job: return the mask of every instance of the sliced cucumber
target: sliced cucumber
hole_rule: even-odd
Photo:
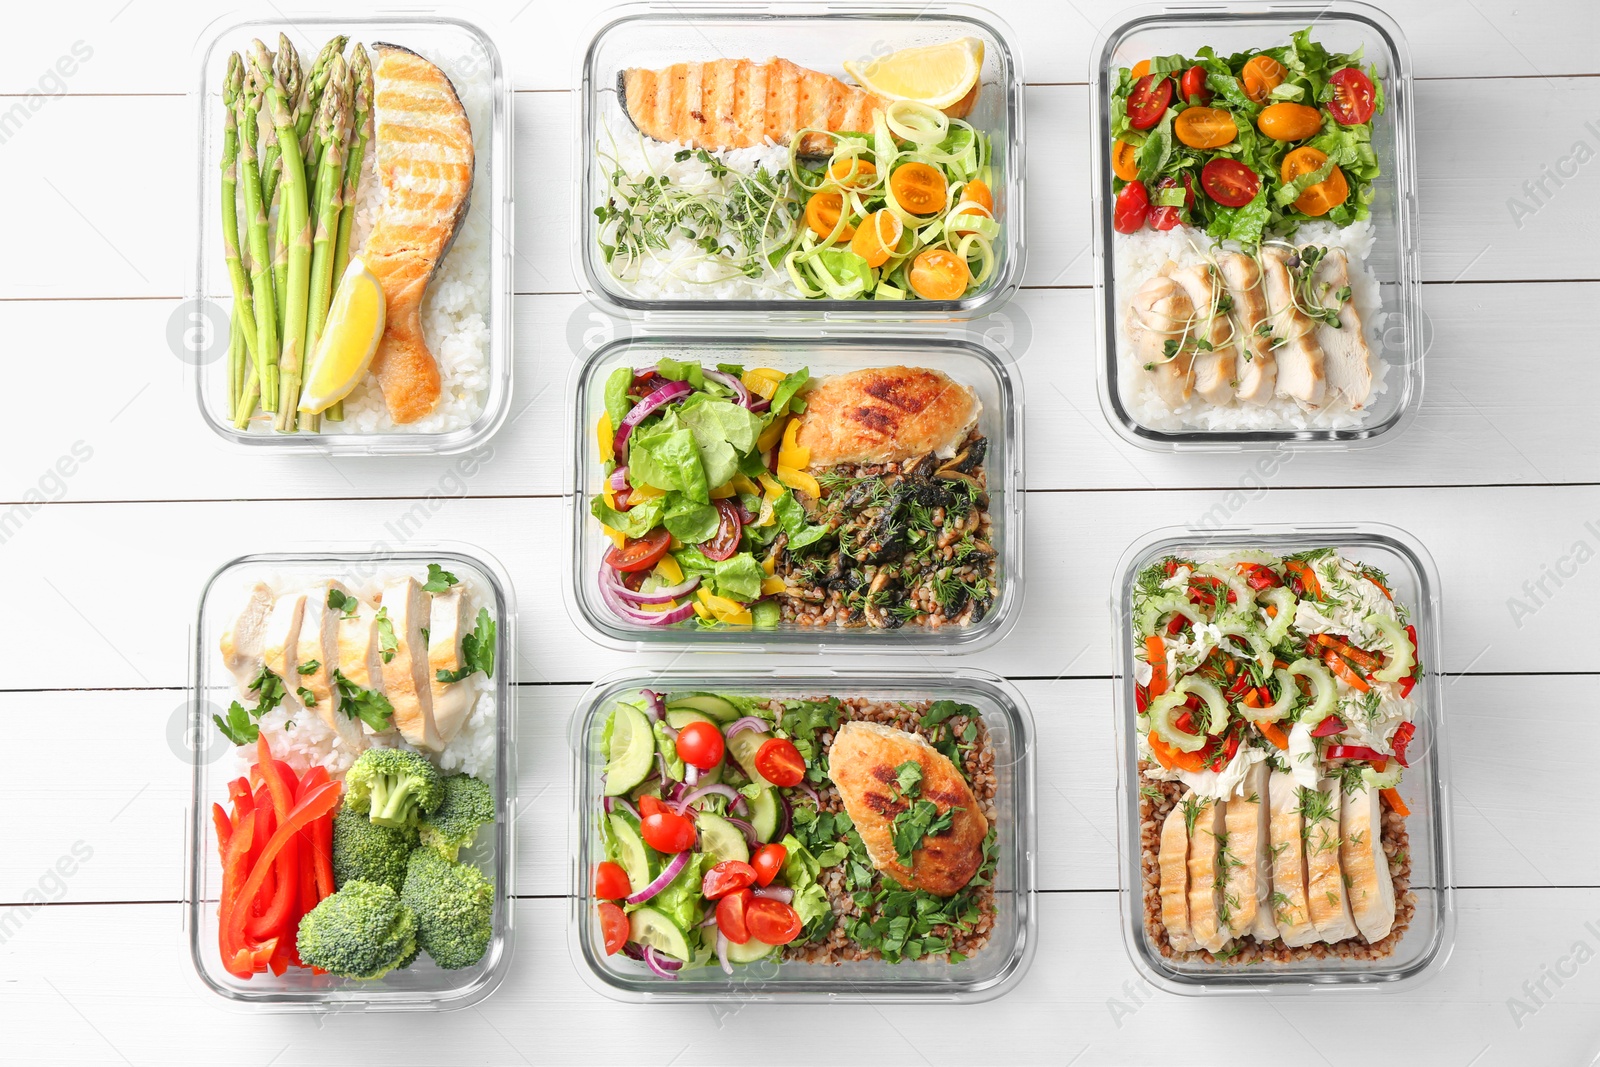
[[[680,730],[690,722],[705,722],[717,726],[717,721],[700,711],[687,707],[675,706],[667,708],[666,715],[666,721],[672,728]]]
[[[1289,672],[1283,669],[1276,669],[1273,675],[1280,688],[1278,697],[1273,704],[1265,708],[1252,708],[1241,706],[1241,712],[1256,723],[1277,721],[1283,719],[1299,694],[1298,688]]]
[[[770,842],[776,837],[781,811],[777,789],[769,785],[763,785],[761,791],[749,802],[750,814],[750,821],[758,838],[764,842]]]
[[[1293,662],[1286,670],[1290,675],[1306,677],[1311,682],[1313,703],[1300,715],[1300,721],[1309,723],[1313,728],[1334,711],[1337,701],[1337,691],[1333,678],[1327,669],[1313,659],[1303,657]]]
[[[1389,646],[1385,665],[1374,673],[1373,677],[1380,682],[1396,682],[1410,675],[1415,665],[1415,659],[1410,638],[1403,626],[1396,620],[1377,612],[1366,617],[1368,622],[1383,634]]]
[[[1145,712],[1152,729],[1159,738],[1168,744],[1184,752],[1194,752],[1203,748],[1207,740],[1204,736],[1190,733],[1177,729],[1173,722],[1177,712],[1187,704],[1187,693],[1174,691],[1153,698]]]
[[[1174,688],[1175,693],[1186,695],[1190,693],[1200,697],[1207,707],[1208,719],[1206,733],[1219,736],[1227,726],[1229,713],[1227,702],[1220,690],[1210,682],[1195,676],[1189,676],[1180,680]]]
[[[771,733],[765,731],[745,730],[727,739],[727,750],[753,782],[764,785],[772,784],[757,771],[755,764],[756,754],[764,743],[774,737]]]
[[[652,879],[651,867],[648,850],[633,819],[624,813],[618,812],[608,816],[608,824],[615,847],[615,859],[628,876],[631,891],[638,891],[647,886]]]
[[[1277,645],[1287,637],[1295,619],[1297,599],[1291,591],[1285,587],[1275,587],[1264,592],[1261,598],[1264,602],[1277,607],[1277,614],[1270,619],[1266,628],[1266,639],[1270,645]]]
[[[1371,788],[1393,788],[1399,786],[1403,773],[1403,769],[1397,760],[1390,760],[1384,771],[1380,772],[1376,771],[1370,766],[1363,768],[1361,775],[1364,784]]]
[[[619,796],[628,792],[645,779],[650,772],[656,751],[656,740],[650,721],[640,709],[631,704],[618,703],[612,714],[610,741],[610,758],[605,768],[605,796]]]
[[[700,712],[721,723],[731,722],[742,716],[740,710],[730,702],[716,695],[707,693],[696,693],[692,694],[672,695],[667,699],[668,712],[675,708],[681,708]]]
[[[643,905],[629,914],[630,925],[629,940],[644,946],[649,946],[674,958],[686,962],[691,960],[693,954],[685,934],[668,916],[654,908]]]
[[[771,600],[762,600],[752,606],[752,624],[755,629],[776,629],[781,620],[781,610],[776,602]]]
[[[1206,621],[1204,614],[1197,606],[1190,603],[1181,591],[1172,590],[1163,595],[1148,599],[1139,610],[1135,622],[1139,635],[1143,637],[1156,633],[1158,624],[1162,618],[1171,613],[1181,614],[1193,625],[1199,625]]]
[[[736,965],[752,963],[765,958],[773,952],[775,947],[764,943],[752,937],[742,945],[729,940],[727,948],[727,957],[730,963]]]
[[[710,812],[700,812],[695,819],[701,835],[701,849],[712,857],[714,862],[734,860],[749,863],[750,853],[743,832],[722,817]]]

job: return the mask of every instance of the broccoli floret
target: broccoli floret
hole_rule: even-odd
[[[418,832],[408,827],[393,827],[372,822],[368,817],[343,806],[335,815],[332,839],[332,865],[336,888],[341,888],[351,881],[363,880],[386,885],[398,893],[403,886],[409,854],[418,844]]]
[[[371,822],[394,827],[414,827],[420,814],[435,811],[444,798],[443,780],[437,769],[423,756],[410,750],[376,747],[364,751],[347,773],[345,783],[348,806],[355,811],[368,814]]]
[[[494,821],[494,803],[492,794],[487,784],[466,774],[454,774],[444,778],[444,799],[436,811],[423,817],[419,825],[421,845],[431,847],[450,860],[457,861],[460,849],[471,845],[480,827]]]
[[[303,963],[346,978],[377,979],[408,963],[416,955],[418,923],[416,915],[390,886],[355,879],[324,900],[302,918],[297,935],[297,949]]]
[[[475,867],[448,860],[429,848],[418,848],[410,857],[400,900],[416,914],[418,942],[438,966],[447,970],[470,966],[482,959],[491,938],[494,884]]]

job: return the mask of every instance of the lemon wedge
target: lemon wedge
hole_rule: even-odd
[[[981,73],[984,56],[984,42],[977,38],[965,37],[935,45],[902,49],[862,66],[847,60],[842,66],[864,89],[888,100],[911,100],[935,108],[948,108],[963,100],[977,83]]]
[[[298,410],[303,413],[320,413],[352,392],[365,377],[384,330],[386,321],[386,300],[380,282],[358,255],[352,258],[339,282],[330,306],[329,314],[305,379]]]

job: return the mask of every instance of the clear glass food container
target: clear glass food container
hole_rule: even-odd
[[[197,177],[196,251],[189,284],[192,323],[205,319],[210,338],[202,354],[184,357],[192,366],[196,399],[202,418],[221,438],[237,446],[286,452],[349,455],[449,454],[469,449],[494,435],[509,413],[512,384],[512,289],[513,221],[511,88],[491,29],[448,8],[424,7],[359,17],[311,14],[288,17],[270,6],[246,18],[236,13],[217,19],[200,34],[195,47],[196,82],[193,91]],[[228,316],[233,303],[221,232],[221,160],[224,122],[221,88],[230,52],[243,54],[257,37],[276,52],[278,33],[288,34],[307,70],[326,40],[342,34],[370,49],[379,41],[417,51],[445,69],[474,126],[475,171],[468,212],[440,267],[461,263],[461,282],[486,289],[487,302],[480,308],[466,307],[440,311],[433,306],[440,274],[432,278],[423,308],[424,322],[455,315],[453,341],[477,331],[477,313],[489,335],[481,366],[463,353],[452,355],[463,391],[477,383],[481,399],[475,416],[472,401],[456,398],[457,410],[439,411],[453,400],[447,383],[434,415],[448,414],[437,431],[358,431],[352,413],[340,424],[324,419],[321,433],[279,433],[268,428],[259,410],[250,428],[237,429],[228,411]]]
[[[971,341],[949,337],[908,340],[855,336],[755,339],[661,336],[619,339],[599,348],[573,374],[570,435],[576,452],[566,492],[571,523],[573,565],[569,582],[563,584],[569,615],[600,644],[622,650],[673,651],[710,648],[757,652],[972,652],[995,644],[1016,620],[1023,594],[1023,503],[1022,408],[1006,366],[987,349]],[[692,622],[654,628],[623,620],[606,606],[597,583],[601,562],[611,544],[589,511],[590,499],[601,491],[605,474],[594,431],[604,407],[605,378],[617,367],[653,365],[663,357],[715,366],[719,363],[765,366],[788,372],[809,367],[812,380],[865,367],[902,365],[935,369],[974,390],[983,408],[977,424],[990,443],[985,466],[997,561],[999,594],[979,623],[935,628],[908,624],[897,629],[802,627],[784,621],[775,629],[720,627],[701,629]]]
[[[1153,985],[1180,994],[1323,991],[1342,988],[1395,989],[1416,985],[1442,967],[1453,948],[1455,924],[1451,821],[1442,679],[1437,672],[1442,656],[1440,589],[1436,568],[1426,549],[1404,530],[1374,522],[1314,526],[1262,525],[1211,528],[1175,527],[1156,530],[1131,545],[1117,565],[1110,598],[1117,674],[1114,679],[1119,783],[1118,795],[1120,908],[1124,939],[1134,965]],[[1423,673],[1412,694],[1416,707],[1417,735],[1399,791],[1412,813],[1406,818],[1415,912],[1393,955],[1379,960],[1308,959],[1282,963],[1177,963],[1161,954],[1144,930],[1140,789],[1137,747],[1134,645],[1131,635],[1134,583],[1140,570],[1170,554],[1203,560],[1240,548],[1257,548],[1281,555],[1327,546],[1335,547],[1344,557],[1374,566],[1388,574],[1395,603],[1409,607],[1417,633]]]
[[[760,3],[737,0],[726,3],[634,3],[611,9],[597,22],[576,74],[580,143],[574,157],[577,196],[575,271],[587,297],[604,311],[652,322],[692,314],[698,323],[709,315],[736,320],[754,315],[760,321],[861,321],[940,324],[983,316],[1006,304],[1020,283],[1025,265],[1024,219],[1023,76],[1015,36],[1003,21],[982,7],[960,3],[915,3],[886,0],[849,8],[796,2]],[[640,298],[611,275],[599,245],[595,208],[607,202],[606,183],[597,152],[608,127],[633,131],[618,97],[619,71],[634,67],[658,69],[676,63],[743,57],[761,63],[774,55],[848,81],[840,63],[849,58],[867,62],[903,48],[922,46],[970,36],[985,43],[979,97],[967,121],[990,136],[993,148],[995,216],[1002,226],[994,272],[982,287],[954,301],[902,300]]]
[[[278,1012],[339,1012],[455,1009],[480,1002],[498,987],[508,968],[512,944],[515,819],[515,601],[509,577],[497,561],[473,547],[442,542],[381,554],[327,542],[289,551],[244,555],[225,564],[208,580],[201,594],[196,625],[188,728],[193,756],[193,799],[188,821],[185,921],[190,956],[202,986],[243,1010]],[[237,687],[220,659],[219,640],[247,589],[259,580],[275,587],[337,577],[357,593],[397,571],[415,571],[420,581],[429,563],[438,563],[467,586],[476,605],[487,608],[496,621],[492,774],[495,798],[495,823],[481,830],[475,843],[461,852],[461,861],[473,863],[494,881],[495,895],[492,938],[484,957],[474,966],[444,971],[423,954],[411,966],[376,980],[358,981],[291,968],[282,977],[263,972],[243,981],[224,969],[218,945],[220,862],[210,806],[215,802],[229,808],[227,782],[247,773],[247,765],[210,719],[239,697]]]
[[[593,988],[612,999],[639,1002],[700,1001],[765,1001],[979,1002],[994,999],[1014,988],[1028,968],[1037,942],[1035,886],[1036,849],[1033,721],[1030,710],[1016,687],[998,676],[970,668],[913,671],[808,668],[799,670],[625,670],[598,681],[584,693],[574,712],[570,731],[575,789],[571,847],[573,887],[569,942],[577,969]],[[828,696],[910,701],[949,699],[977,707],[987,727],[994,752],[999,853],[995,876],[996,921],[989,943],[962,963],[855,961],[832,965],[768,960],[737,966],[731,978],[715,965],[687,969],[675,980],[662,979],[624,954],[607,955],[594,911],[591,871],[601,858],[596,819],[602,813],[600,736],[614,701],[634,697],[642,686],[663,693],[711,692],[777,698]]]
[[[1090,77],[1098,377],[1101,405],[1113,428],[1128,442],[1151,450],[1210,451],[1279,448],[1353,448],[1389,440],[1414,417],[1421,401],[1426,334],[1421,298],[1412,77],[1408,46],[1398,24],[1378,8],[1349,0],[1288,1],[1271,3],[1151,4],[1123,11],[1100,35],[1093,50]],[[1370,210],[1374,241],[1365,263],[1376,278],[1381,309],[1369,324],[1374,361],[1385,365],[1385,391],[1372,394],[1365,420],[1347,428],[1250,430],[1157,427],[1134,411],[1117,353],[1120,311],[1116,256],[1124,235],[1114,232],[1110,131],[1110,102],[1118,69],[1152,56],[1194,53],[1208,44],[1220,55],[1288,44],[1291,33],[1312,26],[1313,40],[1338,53],[1364,49],[1363,64],[1375,64],[1386,97],[1384,113],[1374,118],[1372,145],[1380,166]]]

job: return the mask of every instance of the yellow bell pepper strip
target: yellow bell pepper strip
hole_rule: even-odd
[[[675,558],[669,552],[658,561],[655,568],[658,579],[670,585],[677,585],[684,581],[684,575],[682,570]]]
[[[640,484],[630,486],[630,500],[646,500],[661,497],[665,495],[664,491],[652,486]]]
[[[784,434],[786,427],[792,420],[776,419],[766,428],[758,438],[756,444],[756,450],[763,455],[779,444]]]
[[[737,490],[733,482],[729,481],[723,485],[711,489],[709,492],[710,499],[714,500],[731,498],[736,495]]]
[[[758,519],[754,525],[761,527],[771,526],[776,521],[774,507],[775,501],[781,497],[785,490],[783,486],[769,474],[763,472],[760,476],[760,482],[765,490]]]
[[[753,495],[760,495],[762,491],[760,486],[745,475],[741,473],[735,475],[731,483],[738,492]]]
[[[626,546],[626,536],[620,532],[601,523],[601,528],[603,532],[614,544],[619,550]]]
[[[786,583],[784,579],[776,577],[768,577],[763,580],[760,587],[763,595],[771,595],[782,593],[786,588]]]
[[[696,615],[700,618],[707,621],[712,621],[713,617],[708,608],[697,599],[691,602]]]
[[[800,471],[809,466],[811,457],[811,448],[800,446],[796,440],[800,422],[795,419],[790,419],[784,431],[777,465]]]
[[[615,458],[614,440],[615,432],[608,413],[602,413],[598,422],[596,430],[598,441],[600,456],[603,462],[612,462]]]
[[[753,625],[752,611],[737,602],[711,593],[703,587],[696,591],[698,599],[716,620],[726,623],[740,625]]]
[[[762,562],[762,568],[765,574],[769,577],[775,575],[775,564],[776,566],[775,554],[769,554]]]
[[[741,379],[746,388],[766,399],[770,400],[781,383],[787,376],[784,372],[769,368],[754,368],[746,371]]]
[[[803,471],[795,469],[780,463],[777,470],[778,480],[790,488],[800,492],[804,492],[816,499],[820,499],[822,492],[821,488],[815,478]]]

